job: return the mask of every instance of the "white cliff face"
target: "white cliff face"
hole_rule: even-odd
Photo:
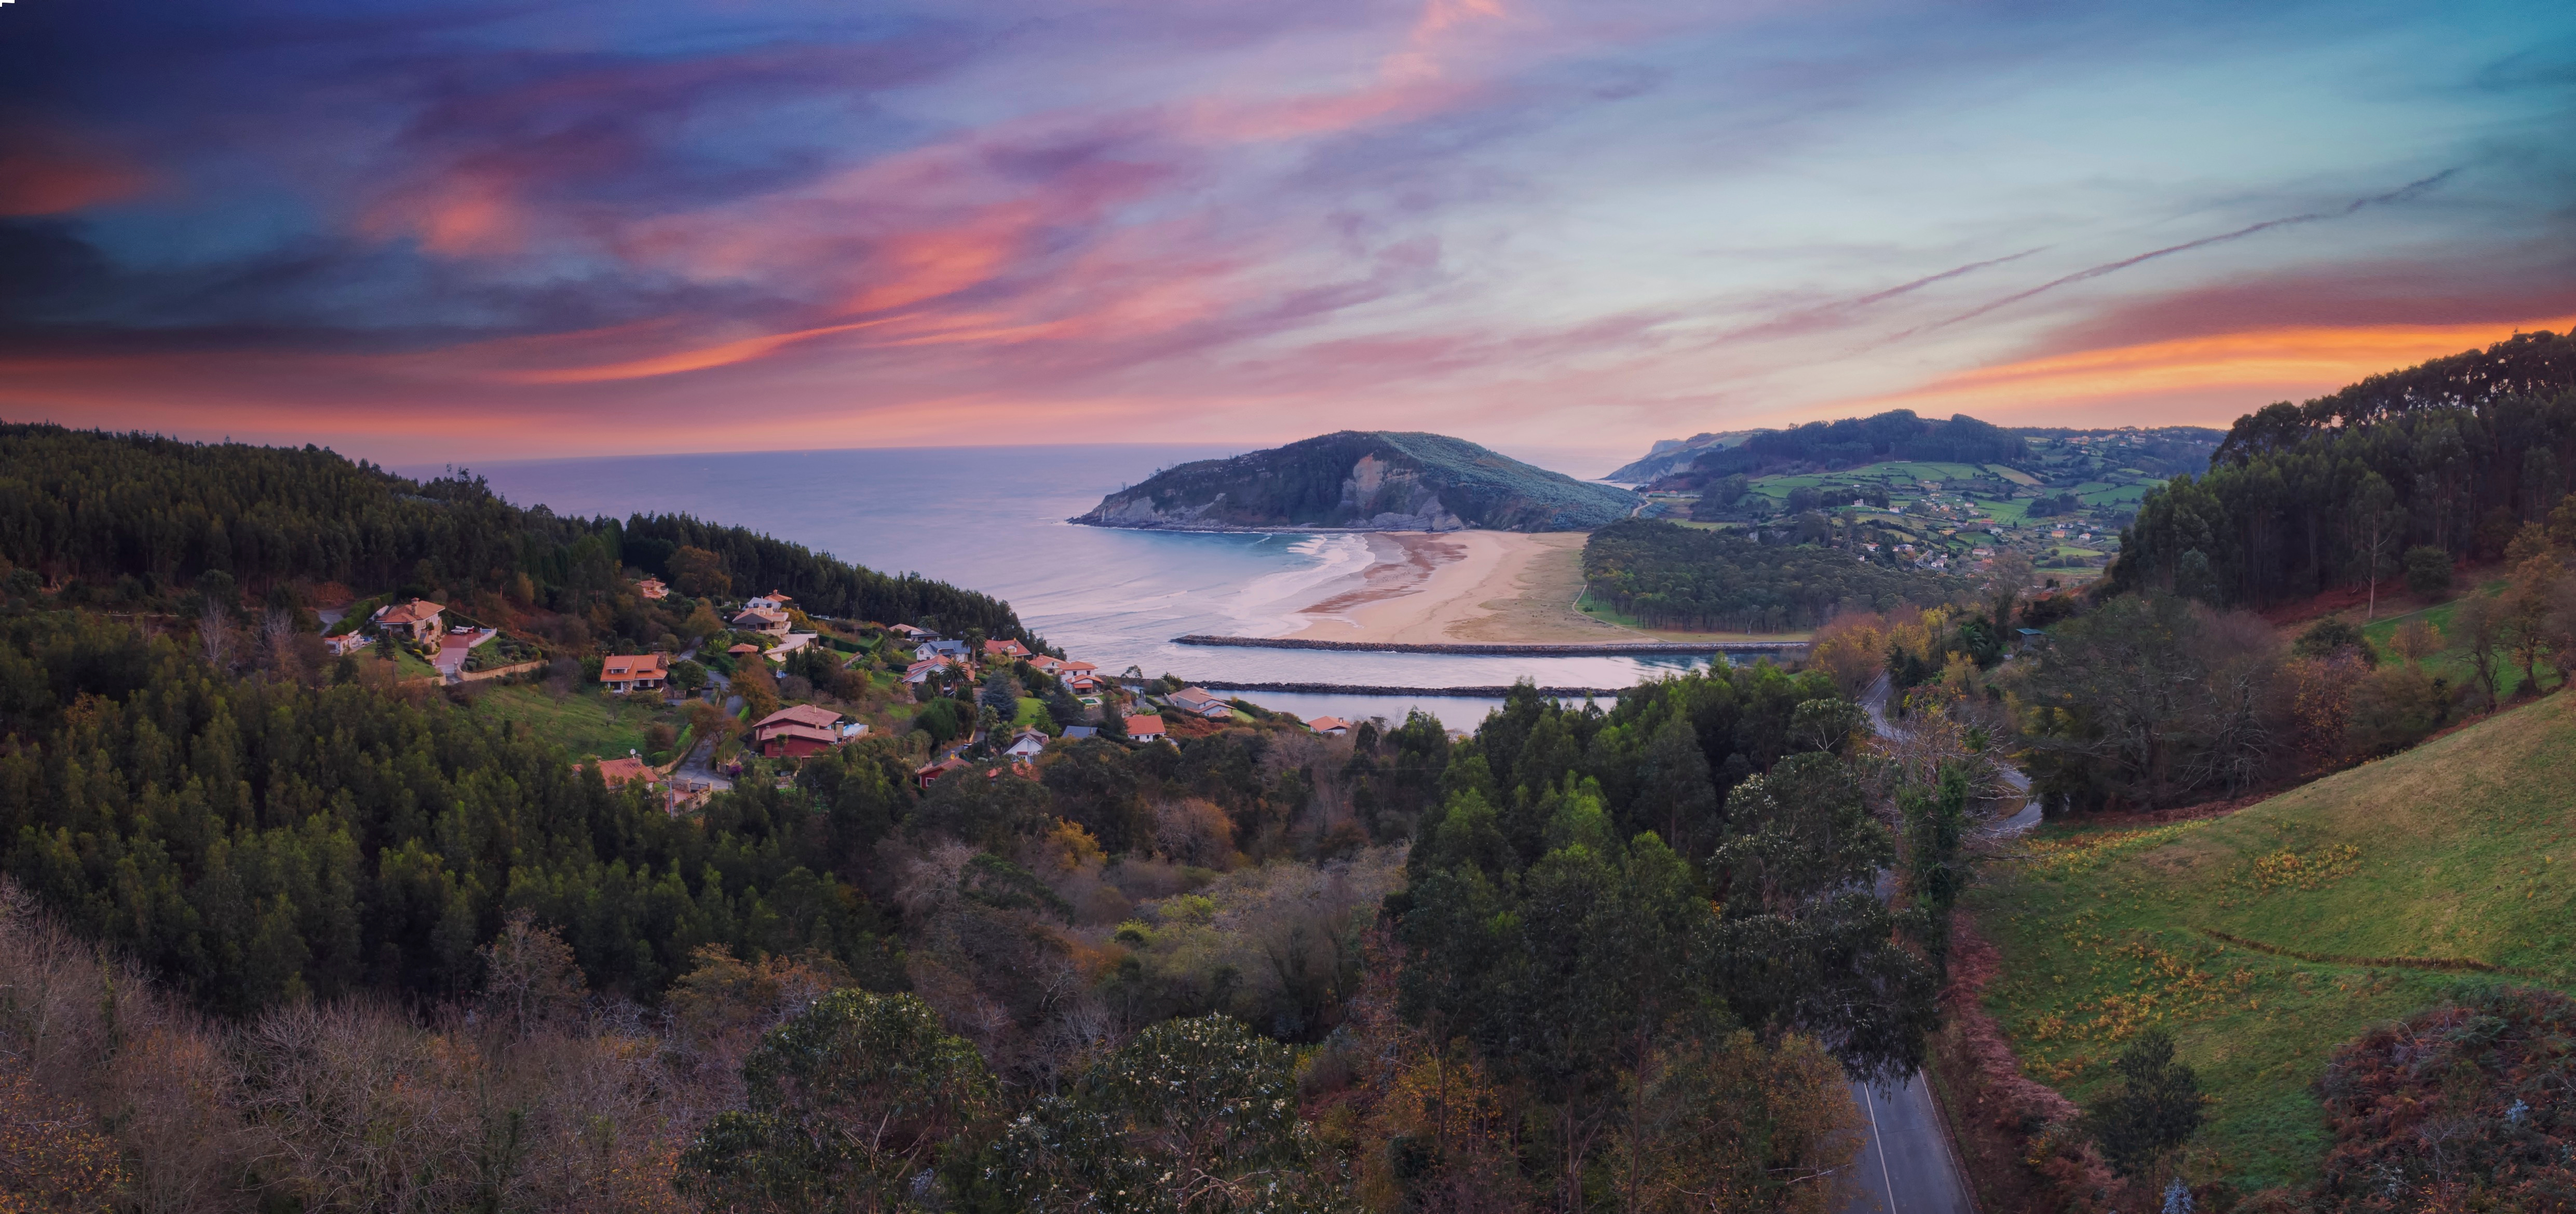
[[[1347,526],[1381,530],[1439,531],[1464,529],[1467,525],[1440,502],[1436,491],[1423,483],[1418,470],[1390,465],[1372,455],[1362,455],[1342,484],[1341,505],[1351,516]]]

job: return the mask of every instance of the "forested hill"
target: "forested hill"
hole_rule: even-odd
[[[0,558],[65,588],[70,601],[146,607],[208,581],[257,597],[278,594],[290,583],[339,583],[363,593],[390,591],[468,604],[478,592],[504,594],[557,611],[580,611],[616,590],[623,566],[666,577],[671,556],[683,545],[707,550],[734,593],[783,590],[816,614],[908,622],[930,617],[957,631],[973,628],[1035,644],[1005,602],[916,576],[888,576],[754,532],[679,515],[637,515],[626,520],[569,518],[503,501],[478,478],[461,476],[415,481],[322,449],[188,443],[150,435],[76,431],[50,425],[0,424]]]
[[[2501,556],[2523,526],[2542,522],[2569,491],[2576,466],[2576,337],[2542,332],[2380,375],[2303,404],[2277,403],[2238,420],[2216,452],[2207,476],[2180,478],[2146,497],[2107,579],[2109,589],[2169,588],[2217,603],[2265,603],[2395,573],[2409,548],[2436,549],[2431,559]]]
[[[1188,463],[1161,472],[1139,485],[1114,493],[1073,522],[1105,526],[1193,530],[1318,527],[1387,530],[1453,530],[1465,528],[1530,531],[1591,529],[1630,515],[1639,499],[1625,490],[1586,482],[1523,463],[1460,439],[1422,433],[1342,431],[1247,455]]]
[[[1687,479],[1686,488],[1731,475],[1759,476],[1784,471],[1828,471],[1888,461],[1916,461],[1972,464],[2015,463],[2028,455],[2026,443],[2015,433],[1961,414],[1943,422],[1924,419],[1907,410],[1897,410],[1869,417],[1810,423],[1787,430],[1759,432],[1736,444],[1709,448],[1668,479]]]

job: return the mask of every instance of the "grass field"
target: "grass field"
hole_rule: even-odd
[[[2198,1179],[2224,1176],[2246,1190],[2312,1180],[2327,1142],[2313,1087],[2331,1050],[2370,1026],[2411,1012],[2467,985],[2523,980],[2576,991],[2576,710],[2576,696],[2551,696],[2395,756],[2293,790],[2228,817],[2136,829],[2043,826],[2019,858],[1993,863],[1965,901],[2006,961],[1986,997],[2032,1075],[2083,1102],[2097,1095],[2124,1040],[2148,1026],[2166,1026],[2216,1102],[2192,1153]],[[2511,975],[2437,971],[2388,959],[2459,958],[2522,972]],[[2210,936],[2213,930],[2276,949],[2353,961],[2295,960]]]
[[[2450,601],[2396,614],[2382,614],[2377,620],[2362,626],[2364,633],[2387,661],[2391,653],[2389,646],[2396,631],[2406,623],[2419,619],[2429,621],[2440,631],[2445,647],[2423,660],[2428,670],[2458,686],[2472,679],[2466,637],[2453,621],[2459,606],[2470,594],[2499,595],[2507,586],[2500,578],[2469,589]],[[2508,698],[2517,693],[2523,682],[2522,671],[2508,660],[2504,662],[2498,677],[2499,692]],[[2402,586],[2383,585],[2382,605],[2384,613],[2392,596],[2402,592]],[[2353,623],[2362,624],[2359,610],[2338,613]],[[2547,666],[2543,663],[2543,686],[2547,686]]]
[[[672,725],[675,730],[685,727],[685,716],[664,706],[659,697],[647,696],[627,701],[595,691],[577,692],[558,701],[540,685],[495,686],[481,692],[473,710],[499,720],[518,722],[520,728],[561,743],[572,758],[617,757],[645,749],[644,728],[657,720]]]

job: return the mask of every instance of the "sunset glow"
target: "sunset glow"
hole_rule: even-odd
[[[1274,442],[1345,426],[1433,429],[1519,450],[1640,448],[1657,438],[1903,407],[2025,424],[2206,424],[2522,331],[2576,327],[2576,247],[2566,227],[2569,10],[2557,5],[2022,8],[1538,0],[1329,0],[1319,7],[979,0],[934,6],[436,6],[415,2],[90,5],[30,0],[0,15],[0,417],[333,445],[394,463],[565,454],[929,443]]]

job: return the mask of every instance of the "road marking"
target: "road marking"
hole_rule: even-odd
[[[1863,1084],[1863,1107],[1870,1124],[1871,1144],[1880,1164],[1882,1173],[1882,1186],[1887,1198],[1887,1214],[1896,1214],[1896,1202],[1891,1177],[1885,1158],[1883,1146],[1883,1137],[1876,1122],[1874,1108],[1876,1093],[1874,1085]]]

